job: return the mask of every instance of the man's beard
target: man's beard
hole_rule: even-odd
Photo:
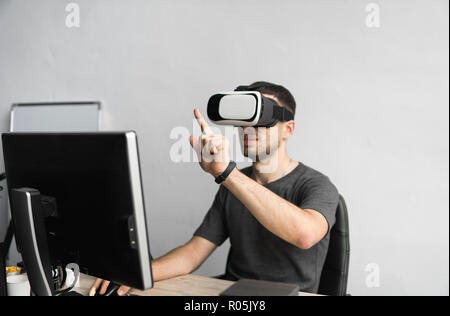
[[[278,151],[279,147],[279,143],[277,142],[274,144],[272,143],[268,145],[264,146],[260,145],[259,141],[256,146],[247,146],[243,145],[243,155],[248,158],[256,162],[264,161],[273,157]]]

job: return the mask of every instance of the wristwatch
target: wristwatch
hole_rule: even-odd
[[[236,163],[234,161],[230,161],[229,165],[228,166],[224,172],[215,179],[215,182],[218,184],[220,184],[226,180],[227,178],[236,167]]]

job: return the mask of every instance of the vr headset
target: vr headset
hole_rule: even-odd
[[[294,114],[285,108],[280,106],[274,99],[264,97],[260,92],[254,90],[265,87],[265,85],[252,85],[250,86],[240,86],[233,92],[229,92],[216,94],[211,97],[208,103],[207,112],[209,119],[214,123],[220,125],[229,125],[239,127],[265,127],[269,128],[275,126],[279,121],[286,122],[294,119]]]

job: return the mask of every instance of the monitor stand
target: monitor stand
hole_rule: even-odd
[[[12,221],[11,221],[8,227],[5,239],[1,244],[0,242],[0,297],[3,296],[7,296],[7,291],[6,270],[5,272],[6,266],[6,261],[12,241],[14,234],[13,228]]]
[[[3,243],[0,243],[0,297],[7,296],[7,291],[6,272],[5,270],[6,266],[5,262],[6,260],[6,248]]]
[[[36,296],[53,296],[55,291],[53,286],[52,269],[45,226],[45,214],[42,204],[41,194],[38,190],[29,188],[11,189],[10,196],[11,212],[13,213],[13,217],[17,247],[22,256],[28,276],[32,291]]]
[[[57,217],[56,198],[41,195],[38,190],[30,188],[11,189],[10,199],[11,209],[13,216],[17,249],[21,253],[31,288],[32,293],[37,296],[77,296],[81,295],[71,290],[75,284],[67,289],[57,291],[53,276],[53,268],[51,262],[46,229],[45,224],[45,219],[49,217]],[[13,235],[12,226],[11,224],[7,239],[10,245]]]

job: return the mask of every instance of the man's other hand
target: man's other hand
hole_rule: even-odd
[[[110,283],[111,282],[106,280],[100,279],[98,278],[90,288],[88,296],[95,296],[98,290],[100,295],[104,295]],[[124,286],[122,286],[118,289],[117,294],[119,296],[124,296],[130,292],[131,288]]]

